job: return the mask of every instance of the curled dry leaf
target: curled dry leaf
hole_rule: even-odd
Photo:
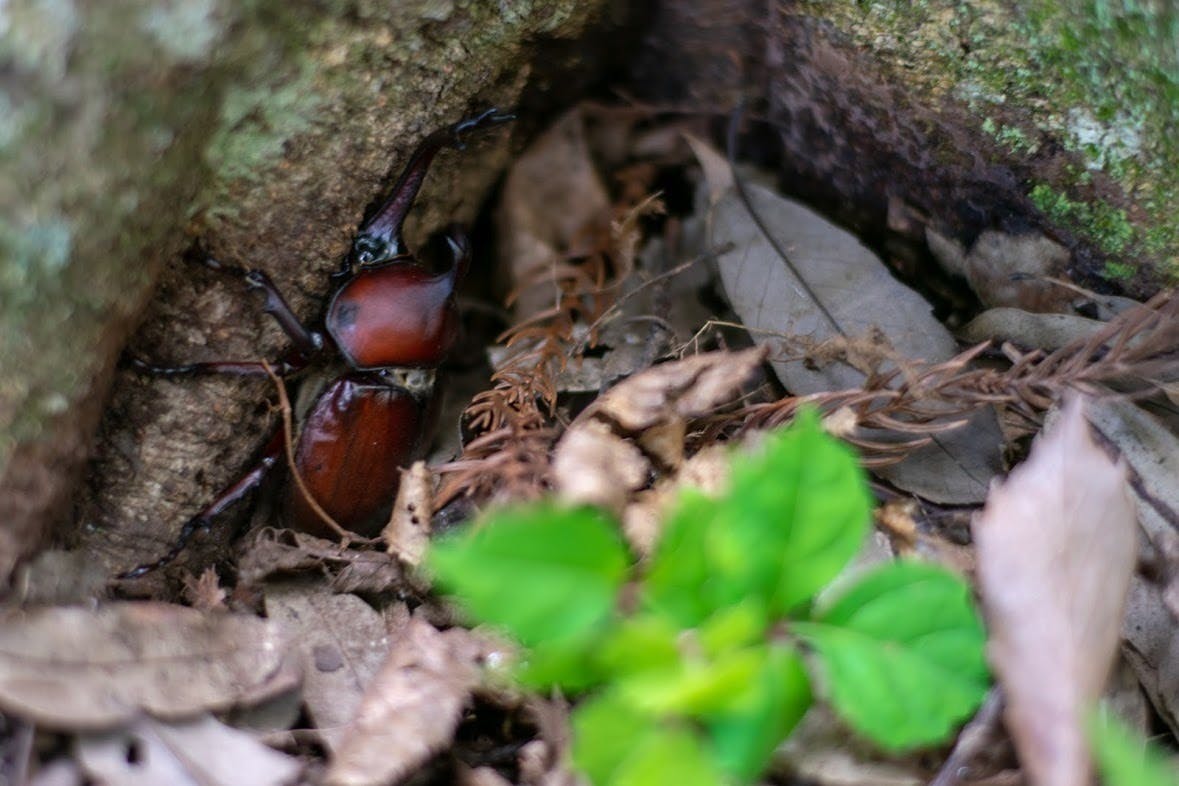
[[[406,564],[415,567],[420,564],[428,547],[431,525],[433,489],[433,476],[424,461],[417,461],[403,474],[389,522],[383,531],[381,536],[386,545],[386,551]]]
[[[179,718],[210,710],[251,703],[294,687],[300,675],[277,625],[252,616],[209,613],[162,603],[115,603],[95,609],[63,608],[8,612],[0,623],[0,709],[58,729],[102,729],[132,720],[144,712],[163,718]]]
[[[590,420],[569,429],[559,442],[554,455],[552,470],[556,487],[561,498],[571,503],[594,505],[619,514],[632,493],[646,484],[651,464],[635,444],[615,434],[607,424],[597,420]]]
[[[1007,697],[1005,716],[1026,772],[1037,786],[1085,786],[1092,770],[1083,726],[1085,714],[1101,695],[1117,650],[1124,603],[1137,555],[1137,525],[1127,486],[1125,466],[1114,462],[1092,439],[1080,397],[1068,401],[1057,423],[1036,440],[1028,460],[993,491],[973,526],[982,594],[991,627],[990,657]]]
[[[629,433],[636,434],[670,422],[682,421],[708,414],[721,405],[731,401],[767,355],[766,348],[754,348],[737,352],[710,352],[659,365],[632,377],[610,389],[584,410],[571,428],[590,418],[603,418]]]
[[[1076,293],[1047,279],[1062,274],[1071,257],[1068,249],[1040,232],[1034,231],[1021,234],[1013,234],[992,230],[983,231],[966,254],[960,244],[927,228],[926,235],[930,250],[946,269],[965,278],[983,303],[989,306],[1008,306],[1036,312],[1069,312]]]
[[[962,328],[960,335],[965,341],[975,344],[992,340],[997,346],[1010,341],[1020,347],[1053,351],[1077,341],[1086,341],[1105,327],[1105,323],[1072,314],[1050,313],[1035,313],[1013,308],[1003,307],[986,310]]]
[[[411,618],[394,642],[393,647],[370,686],[353,721],[346,729],[327,772],[325,782],[333,786],[360,786],[386,784],[402,778],[450,743],[472,691],[480,682],[479,664],[484,654],[484,646],[474,634],[458,627],[441,633],[417,616]]]
[[[856,238],[808,208],[756,184],[744,185],[748,206],[734,185],[725,158],[700,140],[688,138],[707,178],[697,197],[697,212],[708,214],[709,240],[729,302],[758,343],[784,347],[770,363],[784,386],[795,396],[859,388],[876,375],[920,361],[939,363],[951,359],[958,350],[952,335],[933,316],[931,307],[920,295],[894,278],[884,264]],[[1002,439],[993,410],[984,407],[952,431],[933,435],[928,445],[915,451],[900,463],[877,471],[897,486],[939,503],[966,504],[983,501],[990,480],[999,470]],[[960,412],[945,406],[945,419],[954,420]],[[888,434],[872,438],[886,442]]]
[[[620,514],[633,493],[647,484],[653,466],[674,469],[682,464],[686,423],[732,401],[766,356],[763,347],[737,352],[712,352],[658,365],[631,377],[607,391],[581,413],[558,442],[553,459],[553,477],[559,496],[570,501],[596,504]]]
[[[673,474],[660,478],[652,488],[639,492],[632,503],[627,506],[623,514],[623,533],[628,543],[637,554],[647,556],[652,552],[662,531],[662,525],[677,499],[680,489],[695,489],[710,495],[720,495],[728,480],[732,459],[730,448],[725,444],[715,444],[703,448],[685,461]]]
[[[354,594],[334,594],[320,583],[292,581],[267,585],[264,590],[267,616],[281,628],[300,659],[304,673],[303,692],[304,703],[317,732],[329,751],[335,750],[345,727],[354,717],[367,688],[390,648],[383,616]]]
[[[303,767],[297,759],[266,747],[247,733],[226,726],[211,716],[206,715],[198,719],[182,723],[166,724],[148,718],[142,719],[129,729],[99,734],[83,735],[77,740],[75,751],[81,767],[92,779],[105,784],[134,784],[138,786],[237,786],[244,783],[253,786],[277,786],[290,783]]]

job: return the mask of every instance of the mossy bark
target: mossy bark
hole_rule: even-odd
[[[1173,217],[1179,204],[1179,146],[1173,134],[1179,120],[1179,14],[1170,3],[1099,0],[915,0],[911,2],[869,2],[865,0],[798,0],[774,5],[703,0],[691,6],[664,3],[637,68],[641,96],[724,112],[743,101],[776,141],[783,189],[819,204],[885,248],[897,234],[920,245],[927,226],[969,246],[984,230],[1043,233],[1067,246],[1072,256],[1064,273],[1088,285],[1141,295],[1179,278],[1179,231]],[[660,65],[678,55],[674,72]]]
[[[65,0],[13,0],[0,9],[0,148],[0,540],[0,579],[42,542],[51,522],[63,523],[106,562],[120,568],[161,548],[188,512],[242,467],[266,420],[264,386],[211,380],[186,386],[112,373],[116,357],[137,322],[132,351],[159,360],[274,357],[283,342],[235,282],[219,282],[180,263],[181,251],[197,242],[228,262],[265,269],[288,294],[297,312],[311,318],[364,210],[379,197],[411,145],[429,131],[488,105],[541,107],[574,98],[576,85],[551,98],[532,74],[545,43],[575,40],[600,21],[601,3],[558,0],[493,4],[445,0],[387,3],[353,0],[319,3],[133,0],[86,4]],[[470,218],[509,154],[502,135],[457,158],[443,157],[435,168],[417,218],[430,227]],[[560,58],[544,63],[548,79],[593,62],[593,51],[569,46]],[[110,400],[87,488],[69,505],[106,401]]]
[[[1030,172],[1018,185],[1021,191],[1051,222],[1089,244],[1105,263],[1097,272],[1106,279],[1128,281],[1157,269],[1172,283],[1179,277],[1179,226],[1173,219],[1179,200],[1179,143],[1173,131],[1179,126],[1179,11],[1172,2],[1097,0],[1034,0],[1017,3],[1000,0],[922,0],[904,3],[804,2],[799,9],[829,22],[846,41],[872,56],[887,76],[929,105],[954,104],[964,107],[980,131],[998,145],[999,151],[986,150],[996,163],[1027,161],[1053,163]]]

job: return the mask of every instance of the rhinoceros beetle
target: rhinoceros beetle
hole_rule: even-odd
[[[249,289],[265,295],[263,310],[274,318],[293,346],[272,369],[282,376],[295,375],[314,365],[328,369],[310,396],[302,389],[299,398],[309,401],[294,448],[295,467],[315,501],[341,526],[365,536],[377,532],[399,485],[400,473],[422,446],[434,373],[456,341],[459,321],[454,295],[470,261],[470,246],[463,232],[452,229],[447,239],[452,258],[447,269],[436,273],[417,262],[404,246],[401,228],[435,155],[447,145],[462,149],[463,134],[512,120],[514,116],[491,109],[429,135],[419,144],[387,199],[361,227],[341,268],[331,275],[335,287],[317,329],[305,327],[265,272],[234,267],[206,257],[204,265],[241,277]],[[119,578],[138,578],[175,560],[196,532],[208,528],[213,518],[257,488],[283,454],[285,435],[280,427],[268,441],[258,462],[183,526],[173,547],[161,558],[126,571]],[[263,362],[210,362],[173,366],[154,365],[133,358],[130,365],[144,372],[169,378],[202,374],[267,375],[272,371]],[[329,529],[297,484],[288,484],[285,503],[289,526],[315,534],[329,534]]]

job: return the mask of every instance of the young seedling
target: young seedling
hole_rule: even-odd
[[[851,450],[823,432],[816,414],[804,412],[790,428],[767,437],[758,452],[734,457],[727,491],[715,498],[690,490],[682,493],[649,560],[634,566],[610,516],[597,510],[544,503],[499,510],[473,527],[437,542],[427,562],[440,588],[452,595],[471,620],[499,627],[524,647],[515,677],[522,685],[543,690],[555,687],[582,698],[572,713],[574,766],[598,786],[712,785],[753,783],[820,693],[851,728],[892,753],[942,742],[978,707],[988,687],[984,631],[966,583],[940,567],[916,562],[889,563],[830,586],[860,549],[869,530],[871,502],[864,476]]]

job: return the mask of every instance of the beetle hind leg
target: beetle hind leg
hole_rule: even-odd
[[[177,559],[197,533],[208,529],[215,518],[230,507],[244,498],[261,484],[282,455],[285,435],[281,427],[271,437],[257,463],[248,470],[201,511],[185,522],[171,548],[159,559],[142,564],[117,575],[117,579],[135,579],[165,567]]]

